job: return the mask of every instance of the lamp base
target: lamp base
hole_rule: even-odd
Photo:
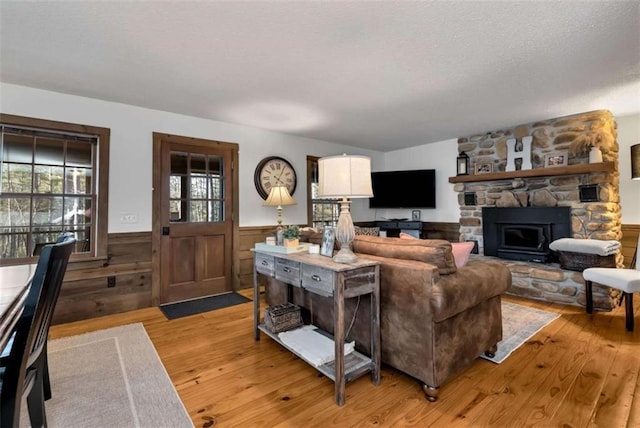
[[[354,253],[348,248],[347,248],[342,247],[336,254],[333,258],[333,261],[339,263],[353,263],[357,261],[358,259]]]
[[[353,263],[357,261],[357,258],[351,249],[351,244],[355,235],[355,231],[351,216],[349,209],[350,201],[346,198],[342,198],[341,203],[341,210],[335,232],[335,236],[340,245],[341,250],[333,257],[333,261],[339,263]]]

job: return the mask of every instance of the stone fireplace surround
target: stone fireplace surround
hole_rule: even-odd
[[[583,239],[621,240],[621,208],[619,198],[618,150],[616,124],[611,113],[605,109],[575,115],[535,122],[501,130],[465,137],[458,138],[458,151],[464,151],[470,158],[472,172],[476,164],[491,164],[494,172],[486,175],[486,180],[481,176],[451,178],[460,204],[460,241],[474,240],[478,242],[480,255],[484,255],[482,207],[544,207],[565,206],[571,208],[571,237]],[[507,293],[530,298],[579,306],[586,306],[582,273],[561,269],[557,263],[539,263],[503,260],[510,268],[514,283]],[[514,137],[519,142],[524,136],[532,136],[531,153],[532,171],[504,172],[507,161],[507,140]],[[618,292],[607,287],[594,287],[594,308],[608,311],[618,305]],[[557,167],[558,175],[554,174],[553,168],[544,168],[544,155],[559,152],[567,153],[569,168]],[[595,144],[601,149],[604,162],[610,162],[611,168],[594,167],[592,171],[589,165],[589,146]],[[597,202],[580,202],[579,185],[597,185]],[[620,268],[623,263],[622,254],[617,254],[616,261]],[[585,168],[577,167],[578,173],[570,166],[583,164]],[[475,199],[475,204],[468,203]]]

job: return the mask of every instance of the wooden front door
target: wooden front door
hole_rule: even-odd
[[[237,162],[237,145],[233,144],[154,133],[154,284],[158,284],[156,293],[154,288],[154,302],[161,304],[170,303],[233,291],[232,270],[233,262],[234,222],[236,207],[234,193],[237,174],[233,169]]]

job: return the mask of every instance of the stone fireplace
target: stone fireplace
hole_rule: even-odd
[[[492,132],[458,138],[458,148],[470,157],[471,171],[476,171],[475,165],[490,165],[490,168],[477,168],[479,174],[450,178],[458,195],[460,210],[460,239],[477,241],[480,254],[503,257],[506,253],[499,254],[493,249],[494,243],[486,241],[483,225],[483,209],[538,207],[542,208],[563,207],[569,211],[569,223],[565,236],[584,239],[621,240],[621,210],[619,197],[618,146],[615,120],[609,111],[602,110],[535,122]],[[512,272],[513,285],[508,293],[542,300],[585,306],[584,283],[581,273],[561,269],[552,259],[538,260],[505,260]],[[526,138],[531,138],[531,169],[506,172],[508,140],[519,142]],[[616,290],[594,287],[594,308],[609,310],[618,304]],[[543,228],[507,230],[533,240],[535,235],[542,240],[551,238]],[[589,165],[589,150],[594,145],[602,151],[603,162]],[[551,167],[547,157],[557,155],[567,158],[566,165]],[[618,254],[616,259],[618,266],[622,268],[622,255]]]

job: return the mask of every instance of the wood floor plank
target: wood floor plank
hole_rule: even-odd
[[[633,399],[627,421],[626,426],[630,428],[633,427],[640,427],[640,375],[636,380],[634,393],[633,394]]]
[[[610,313],[585,314],[584,309],[506,296],[503,300],[563,314],[560,318],[546,327],[499,365],[482,360],[442,386],[440,399],[435,403],[426,402],[417,380],[383,365],[381,384],[375,387],[366,375],[346,385],[346,405],[335,406],[332,382],[264,335],[259,342],[253,341],[253,302],[246,303],[182,319],[167,320],[157,307],[51,327],[51,338],[57,338],[142,321],[196,427],[297,427],[306,426],[404,427],[482,427],[559,426],[640,426],[640,360],[640,333],[624,334],[624,311],[619,308]],[[252,299],[252,290],[243,290],[242,294]]]
[[[589,426],[596,427],[606,426],[609,427],[625,427],[632,407],[636,385],[638,378],[640,363],[640,356],[633,352],[622,344],[615,358],[605,379],[604,385],[596,403],[594,414]]]
[[[526,401],[526,397],[521,393],[517,395],[513,393],[519,389],[519,383],[524,383],[521,389],[532,388],[528,384],[542,381],[540,377],[531,375],[525,377],[526,381],[517,381],[522,375],[523,367],[531,367],[531,371],[541,371],[536,365],[532,364],[532,357],[546,350],[550,353],[554,353],[556,348],[560,346],[562,342],[550,340],[566,325],[560,317],[531,338],[510,356],[499,366],[489,362],[483,362],[489,367],[484,369],[471,385],[468,381],[464,381],[465,389],[461,392],[453,392],[458,398],[457,402],[451,402],[437,417],[427,412],[420,416],[423,422],[430,421],[442,424],[449,424],[466,421],[473,421],[477,423],[476,418],[486,423],[492,418],[504,419],[499,416],[516,408],[517,402],[513,405],[509,404],[517,398]],[[561,312],[561,307],[553,308],[539,303],[520,300],[514,303],[523,304],[545,310]],[[446,389],[442,389],[443,398]]]
[[[620,331],[616,329],[619,325],[615,317],[603,314],[594,314],[589,316],[591,323],[578,334],[576,340],[588,342],[586,353],[587,359],[581,367],[580,371],[564,397],[561,404],[550,419],[551,424],[562,426],[587,426],[591,423],[597,403],[603,388],[606,377],[617,353],[620,342]]]
[[[585,354],[576,351],[575,344],[570,343],[570,338],[575,334],[579,324],[571,322],[572,317],[565,316],[556,320],[535,335],[504,362],[506,371],[502,370],[497,376],[478,386],[480,390],[484,391],[490,398],[482,408],[475,409],[474,413],[466,415],[467,419],[480,426],[503,426],[515,420],[522,415],[521,408],[536,400],[547,391],[552,391],[558,387],[554,385],[558,380],[554,378],[553,374],[557,373],[557,368],[563,364],[567,365],[571,368],[575,367],[577,363],[575,356]],[[566,370],[562,370],[565,379],[570,376]]]

